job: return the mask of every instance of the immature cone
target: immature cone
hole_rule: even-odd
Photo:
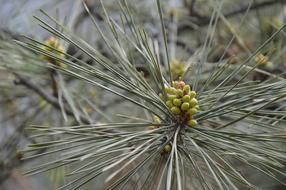
[[[59,56],[60,57],[64,58],[65,56],[64,54],[65,50],[63,46],[61,44],[59,40],[53,37],[49,37],[45,42],[44,41],[45,45],[50,46],[48,47],[44,46],[43,49],[55,54]],[[54,59],[48,56],[44,55],[43,58],[45,60],[60,67],[65,67],[65,64],[62,63],[57,60]]]
[[[266,18],[262,18],[262,28],[263,32],[267,34],[269,36],[273,35],[277,30],[283,26],[283,22],[277,17],[264,17]]]
[[[272,67],[272,62],[269,61],[269,57],[265,55],[264,55],[261,53],[260,53],[255,57],[255,61],[257,65],[258,63],[258,66],[267,67]]]
[[[197,125],[197,121],[193,119],[193,116],[197,113],[199,108],[197,99],[195,98],[196,96],[196,92],[191,90],[190,86],[185,84],[183,81],[173,81],[171,87],[165,87],[165,91],[167,96],[166,105],[170,108],[171,112],[175,114],[178,118],[182,124],[188,125],[189,127],[193,127]]]
[[[171,61],[170,66],[171,71],[172,75],[175,78],[173,79],[178,79],[178,78],[183,76],[186,70],[186,64],[185,64],[182,62],[176,59],[175,59]]]

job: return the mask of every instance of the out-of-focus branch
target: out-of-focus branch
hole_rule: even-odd
[[[33,113],[33,114],[22,120],[20,125],[15,127],[15,130],[13,134],[6,137],[0,145],[0,153],[1,151],[0,160],[0,185],[8,178],[9,178],[12,171],[23,163],[23,161],[21,161],[22,154],[16,150],[23,134],[27,139],[28,139],[33,141],[34,140],[27,137],[25,132],[24,131],[26,124],[39,114],[41,108],[37,108]]]
[[[189,6],[190,7],[189,10],[189,15],[195,17],[199,18],[203,18],[196,10],[195,8],[196,0],[192,0]]]
[[[56,108],[56,109],[61,110],[61,106],[57,98],[56,98],[52,95],[48,93],[43,89],[34,83],[32,82],[27,78],[22,76],[17,73],[14,73],[17,79],[15,82],[16,84],[23,85],[29,89],[33,91],[41,97],[50,104]],[[74,113],[73,112],[70,108],[65,105],[63,105],[63,108],[67,115],[74,117]],[[83,123],[88,124],[90,123],[88,119],[82,115],[80,115],[80,119]]]
[[[267,0],[260,2],[256,2],[249,6],[249,3],[248,5],[244,5],[237,9],[232,10],[223,14],[226,18],[232,17],[236,15],[245,13],[248,9],[250,10],[254,10],[265,7],[280,3],[285,3],[286,1],[286,0]],[[190,17],[193,24],[194,24],[197,26],[204,26],[208,24],[210,22],[211,18],[207,16],[203,16],[199,14],[195,11],[194,2],[196,1],[192,1],[191,5],[190,10],[193,10],[191,14],[190,12],[191,17]],[[195,29],[190,26],[182,25],[184,26],[179,27],[179,31],[182,31],[187,29],[191,30]]]
[[[261,8],[268,6],[274,5],[274,4],[286,2],[285,0],[269,0],[265,1],[253,3],[250,7],[250,10],[253,10]],[[249,6],[250,5],[246,5],[241,7],[240,8],[229,12],[224,14],[225,17],[230,17],[234,16],[238,14],[241,14],[246,12]]]

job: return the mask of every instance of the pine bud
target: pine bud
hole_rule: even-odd
[[[183,76],[186,70],[186,64],[184,62],[174,59],[173,59],[170,64],[170,67],[173,78],[178,79],[182,76]]]
[[[190,94],[189,94],[191,99],[195,97],[196,97],[196,92],[195,91],[191,91]]]
[[[171,108],[171,110],[174,114],[178,115],[182,112],[181,111],[178,107],[174,106]]]
[[[187,122],[189,123],[187,123],[189,127],[193,127],[197,125],[197,121],[193,119],[192,119]]]
[[[194,99],[191,99],[189,103],[190,105],[190,107],[195,107],[198,103],[197,99],[193,98]]]
[[[173,101],[176,97],[176,95],[168,95],[168,100],[169,100]]]
[[[188,113],[191,115],[195,115],[198,111],[196,108],[192,108],[188,110]]]
[[[185,111],[189,109],[189,103],[185,102],[181,105],[181,110]]]
[[[51,53],[56,54],[56,56],[65,57],[65,53],[64,55],[65,50],[63,46],[61,44],[59,40],[53,37],[50,37],[44,42],[46,46],[43,47],[43,49],[50,52]],[[62,68],[66,68],[66,65],[53,58],[49,56],[44,55],[42,58],[50,63],[51,63],[58,66]]]
[[[167,144],[169,145],[165,145],[164,150],[165,153],[170,153],[172,149],[171,145]]]
[[[176,89],[173,87],[171,87],[170,90],[170,94],[176,95]]]
[[[189,85],[185,85],[183,89],[184,93],[187,94],[190,92],[190,86]]]
[[[170,87],[166,87],[165,85],[165,92],[168,94],[170,94],[172,90],[171,89]]]
[[[153,119],[156,124],[160,124],[161,123],[161,119],[157,116],[155,115],[154,114]]]
[[[176,87],[178,82],[176,81],[172,81],[172,86],[175,87]]]
[[[174,98],[176,99],[173,100],[173,104],[176,106],[180,106],[182,103],[181,99]]]
[[[182,99],[183,101],[184,102],[189,102],[191,98],[190,97],[189,95],[185,95],[185,97],[184,95]]]
[[[173,107],[173,104],[171,100],[168,100],[166,103],[166,104],[169,108]]]
[[[198,106],[198,102],[196,98],[196,93],[195,91],[191,91],[191,89],[190,85],[186,85],[184,81],[179,80],[181,81],[173,81],[171,87],[166,86],[165,88],[167,96],[166,104],[170,109],[173,114],[178,115],[177,119],[181,120],[181,122],[185,123],[191,123],[192,127],[196,121],[191,119],[187,122],[188,118],[190,118],[197,113],[199,108]],[[160,98],[164,95],[160,94]]]
[[[177,97],[182,97],[184,93],[183,94],[183,90],[179,89],[177,89],[176,92]]]

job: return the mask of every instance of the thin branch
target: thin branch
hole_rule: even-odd
[[[254,10],[269,6],[279,3],[281,3],[286,2],[286,0],[265,0],[265,1],[253,3],[249,9],[249,5],[244,5],[240,7],[237,9],[232,10],[223,14],[226,18],[232,17],[237,15],[245,13],[248,9],[250,10]],[[192,23],[193,23],[198,26],[204,26],[208,24],[210,22],[211,18],[211,17],[199,15],[196,11],[192,13],[191,14],[192,18],[191,16]],[[188,25],[184,25],[180,27],[179,26],[179,31],[182,31],[187,29],[191,30],[195,29]],[[194,10],[192,7],[190,8]],[[193,14],[194,13],[196,14]],[[196,19],[193,19],[194,18]]]
[[[29,89],[33,91],[45,100],[50,104],[56,108],[56,109],[61,110],[61,107],[59,103],[57,98],[56,98],[52,95],[48,93],[43,89],[39,87],[39,86],[32,82],[28,79],[22,76],[17,73],[14,73],[17,79],[15,82],[15,84],[23,85],[27,87]],[[74,117],[74,113],[73,112],[70,108],[65,105],[63,107],[67,115]],[[83,123],[88,124],[90,123],[88,119],[82,115],[80,115],[80,118]]]
[[[205,18],[199,14],[196,10],[195,8],[196,0],[192,0],[189,7],[190,7],[189,10],[189,15],[194,17],[201,18]]]
[[[266,1],[265,1],[254,3],[250,6],[250,10],[253,10],[261,8],[268,6],[275,5],[273,4],[285,2],[285,0],[268,0]],[[248,5],[246,5],[239,8],[240,9],[233,10],[229,12],[224,15],[226,18],[229,17],[231,17],[237,15],[237,14],[241,14],[245,13],[248,9]]]
[[[2,155],[3,153],[2,157],[0,160],[0,185],[7,179],[9,178],[12,171],[24,163],[21,159],[22,154],[21,153],[17,151],[17,148],[22,136],[26,137],[28,140],[32,140],[25,135],[24,129],[27,123],[37,116],[40,112],[41,107],[35,110],[33,114],[22,120],[20,125],[15,127],[15,130],[13,134],[7,137],[6,138],[0,146],[0,151]],[[1,160],[1,159],[5,159],[3,160]]]

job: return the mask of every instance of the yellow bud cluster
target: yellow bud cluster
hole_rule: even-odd
[[[170,66],[171,72],[174,79],[177,79],[183,76],[186,70],[186,64],[182,63],[184,62],[179,61],[176,59],[175,59],[171,61]]]
[[[170,109],[172,113],[174,113],[182,122],[190,127],[195,127],[193,126],[197,125],[197,121],[193,119],[193,115],[197,113],[199,108],[198,104],[198,100],[196,98],[196,92],[191,90],[190,86],[185,84],[183,81],[174,81],[171,87],[166,87],[165,89],[167,97],[166,104]]]
[[[50,37],[44,42],[46,46],[43,47],[43,49],[55,54],[61,57],[65,57],[64,53],[65,51],[64,47],[61,44],[59,40],[53,37]],[[65,65],[54,59],[48,56],[45,56],[44,54],[43,59],[45,60],[60,67],[65,67]],[[47,47],[48,46],[50,47]]]
[[[272,63],[269,61],[269,57],[264,55],[261,53],[259,53],[255,58],[256,65],[257,63],[260,67],[261,66],[271,67]]]
[[[263,18],[262,19],[261,28],[263,32],[269,36],[273,35],[277,30],[283,26],[283,24],[282,20],[277,17],[265,17]]]

